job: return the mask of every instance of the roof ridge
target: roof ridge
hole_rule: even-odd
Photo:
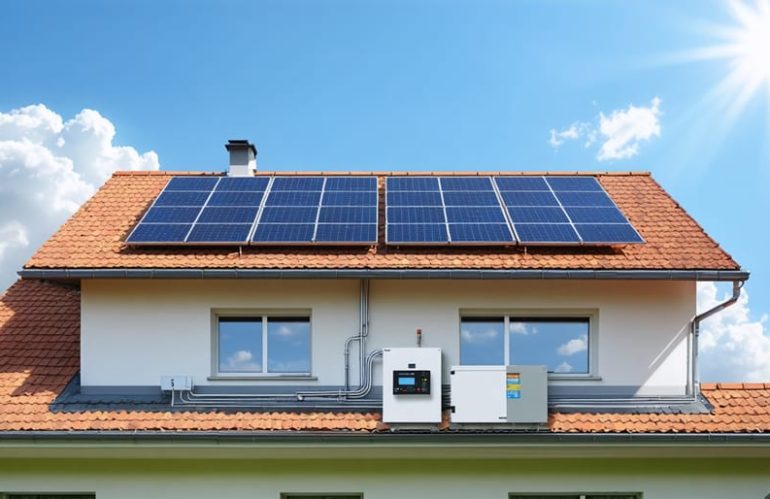
[[[292,176],[313,175],[336,176],[356,176],[360,175],[373,176],[545,176],[652,176],[650,171],[595,171],[587,170],[583,171],[577,170],[573,171],[527,170],[496,170],[486,171],[482,170],[430,171],[409,170],[393,171],[382,170],[362,171],[296,170],[292,171],[272,170],[257,171],[256,176]],[[182,170],[177,171],[165,170],[121,170],[113,173],[113,176],[225,176],[226,172]]]

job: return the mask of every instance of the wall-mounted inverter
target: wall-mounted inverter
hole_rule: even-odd
[[[546,423],[548,418],[547,403],[547,383],[548,375],[546,366],[538,365],[510,365],[508,366],[455,366],[450,369],[451,391],[451,422],[456,423],[518,423],[539,424]]]
[[[385,348],[383,352],[383,423],[440,423],[442,419],[441,409],[442,395],[442,372],[441,349],[437,348]]]

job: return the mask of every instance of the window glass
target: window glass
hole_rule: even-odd
[[[263,347],[262,336],[262,321],[261,317],[239,318],[221,317],[219,321],[219,342],[218,346],[219,354],[218,364],[220,373],[255,373],[262,372]]]
[[[588,374],[588,345],[589,323],[588,319],[546,318],[515,318],[511,317],[509,325],[509,364],[539,364],[546,365],[549,372],[558,373],[565,373]]]
[[[505,365],[504,317],[468,317],[461,320],[460,347],[460,363],[466,365]]]
[[[272,318],[268,319],[268,372],[279,373],[310,373],[310,324],[307,318],[288,317],[284,318]]]

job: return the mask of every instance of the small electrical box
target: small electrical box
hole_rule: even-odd
[[[383,352],[383,423],[440,423],[442,418],[441,411],[441,380],[442,358],[440,348],[385,348]]]
[[[393,373],[393,394],[398,395],[430,395],[431,391],[431,372],[426,370],[395,370]]]
[[[450,420],[454,423],[496,423],[545,424],[548,418],[548,375],[546,365],[511,365],[509,366],[453,366],[450,371],[452,408]]]
[[[182,376],[179,375],[175,376],[161,376],[161,380],[160,383],[162,391],[188,391],[192,390],[193,382],[192,376]]]

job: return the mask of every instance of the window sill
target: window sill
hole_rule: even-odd
[[[602,381],[602,377],[597,375],[580,375],[548,374],[548,380],[551,381]]]
[[[235,375],[214,375],[207,377],[207,380],[212,381],[295,381],[299,380],[306,381],[318,381],[316,376],[300,374],[271,374],[249,375]]]

